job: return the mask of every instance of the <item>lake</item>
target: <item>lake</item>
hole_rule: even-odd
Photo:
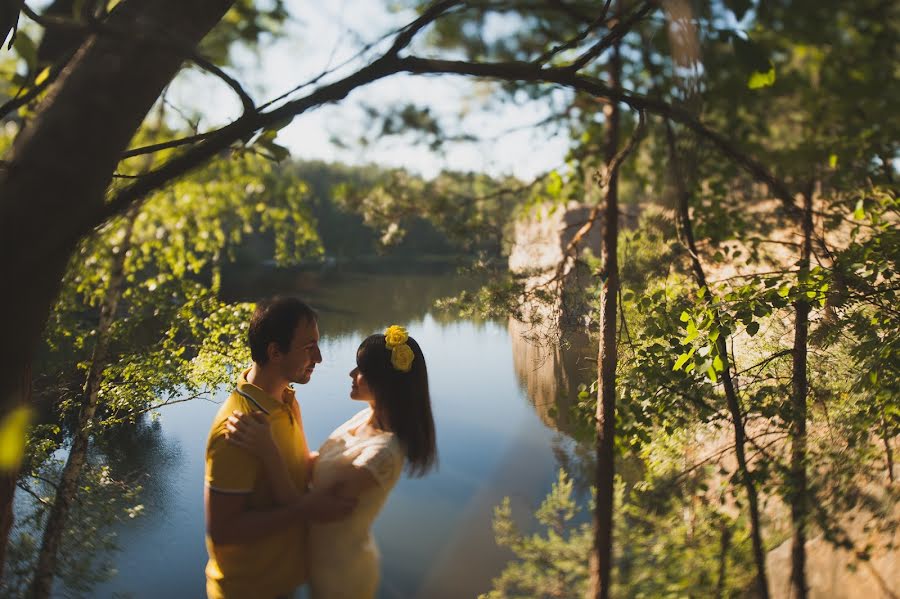
[[[401,478],[373,528],[382,556],[381,598],[464,598],[486,591],[512,554],[496,546],[491,525],[494,507],[508,495],[517,518],[525,528],[575,445],[565,434],[565,417],[556,418],[576,391],[576,379],[589,379],[594,363],[527,344],[515,323],[458,319],[432,309],[434,300],[474,286],[475,281],[446,273],[393,275],[332,273],[284,273],[253,282],[252,291],[229,291],[230,299],[251,299],[272,293],[298,293],[320,311],[322,361],[309,384],[295,386],[310,447],[315,449],[333,429],[364,407],[348,398],[356,346],[366,336],[395,323],[405,325],[424,350],[428,366],[439,453],[439,469],[422,479]],[[231,388],[224,388],[210,401],[200,400],[164,407],[157,421],[144,423],[125,449],[121,472],[144,473],[143,515],[117,528],[120,550],[112,556],[118,575],[94,590],[94,596],[169,597],[204,597],[206,556],[203,523],[203,479],[205,442],[211,419]],[[57,584],[58,595],[67,592]]]

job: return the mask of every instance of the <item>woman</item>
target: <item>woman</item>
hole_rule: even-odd
[[[393,325],[382,334],[373,335],[364,340],[357,350],[356,367],[349,373],[352,380],[350,398],[370,404],[333,432],[314,455],[311,486],[322,488],[338,485],[340,493],[357,499],[357,506],[348,518],[335,523],[311,523],[309,537],[309,573],[312,596],[316,599],[363,599],[375,596],[378,582],[378,552],[369,530],[405,465],[411,476],[422,476],[432,468],[436,459],[436,447],[425,360],[419,345],[402,327]],[[264,419],[235,414],[227,425],[230,441],[257,455],[264,464],[278,501],[286,504],[297,500],[301,493],[291,483]]]

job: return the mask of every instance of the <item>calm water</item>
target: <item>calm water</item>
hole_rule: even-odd
[[[510,323],[457,320],[431,310],[434,299],[453,293],[468,283],[452,276],[334,275],[325,279],[286,275],[265,285],[255,286],[256,293],[300,292],[321,311],[322,361],[309,385],[296,386],[310,447],[316,448],[333,429],[363,407],[348,398],[355,349],[362,338],[393,323],[404,323],[423,348],[427,360],[438,439],[440,467],[424,479],[401,478],[373,530],[382,554],[382,598],[464,598],[489,590],[492,577],[497,576],[510,555],[494,545],[491,523],[493,508],[507,495],[523,525],[548,491],[561,461],[573,444],[555,428],[567,428],[553,417],[550,406],[569,400],[565,388],[586,369],[528,345]],[[211,419],[230,389],[224,389],[211,401],[194,401],[165,408],[156,424],[147,424],[122,448],[125,458],[117,470],[144,473],[144,515],[118,530],[121,550],[112,557],[119,574],[94,592],[96,596],[169,597],[204,597],[203,469],[205,440]],[[239,299],[254,299],[248,292]]]

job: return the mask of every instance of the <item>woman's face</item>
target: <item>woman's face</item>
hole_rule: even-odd
[[[370,403],[374,403],[375,399],[374,395],[365,377],[360,371],[358,367],[355,367],[349,374],[352,380],[350,396],[351,399],[362,401],[366,401]]]

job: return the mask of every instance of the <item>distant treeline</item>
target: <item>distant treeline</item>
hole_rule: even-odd
[[[307,186],[307,203],[322,245],[323,255],[311,257],[311,262],[369,259],[406,261],[430,257],[482,256],[496,258],[504,254],[504,234],[516,206],[523,201],[521,183],[511,178],[494,179],[482,174],[446,172],[428,180],[401,169],[388,169],[375,165],[355,166],[317,161],[285,162],[281,168],[294,179],[301,179]],[[272,235],[262,232],[247,238],[235,256],[242,263],[262,261],[272,256]]]

